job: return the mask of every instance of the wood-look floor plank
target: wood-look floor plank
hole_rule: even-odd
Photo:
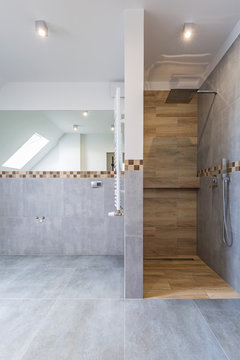
[[[144,260],[144,298],[157,298],[196,299],[202,299],[206,298],[211,299],[221,299],[240,298],[240,295],[233,289],[221,278],[198,257],[196,255],[192,256],[184,256],[194,260],[159,260],[155,258],[155,260],[147,259]]]

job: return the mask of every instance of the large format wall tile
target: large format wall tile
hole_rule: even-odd
[[[107,213],[114,210],[114,179],[100,179],[103,183],[102,188],[91,188],[91,181],[97,179],[62,179],[58,178],[30,179],[12,179],[0,179],[0,253],[8,255],[18,254],[23,255],[62,255],[66,254],[91,255],[123,255],[123,241],[124,217],[109,217]],[[36,216],[46,216],[45,222],[41,223],[36,220]]]
[[[23,214],[23,203],[22,199],[23,193],[23,183],[22,179],[13,179],[9,178],[11,179],[1,179],[0,184],[0,216],[3,217],[13,217],[22,216]]]
[[[124,221],[124,265],[125,295],[126,298],[143,298],[143,171],[134,171],[130,170],[125,172],[125,204],[124,208],[125,214]]]
[[[231,162],[240,160],[240,127],[239,123],[240,113],[240,73],[239,69],[240,47],[240,36],[238,38],[202,86],[202,89],[216,89],[218,92],[212,105],[213,95],[199,95],[199,132],[198,157],[198,170],[219,165],[223,157]],[[217,188],[209,188],[208,178],[201,178],[201,184],[198,196],[198,253],[200,257],[233,287],[240,292],[240,276],[239,272],[240,252],[240,235],[239,228],[240,206],[239,202],[240,184],[240,172],[230,174],[229,195],[229,211],[231,223],[231,229],[233,236],[233,245],[229,248],[222,243],[223,209],[222,194],[222,180],[220,175],[218,175],[219,185]]]
[[[24,205],[23,216],[61,216],[63,213],[63,179],[54,179],[49,178],[45,179],[23,179],[23,198],[22,200]]]

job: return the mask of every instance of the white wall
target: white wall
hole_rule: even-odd
[[[106,171],[106,152],[114,152],[114,137],[112,132],[108,134],[87,134],[81,136],[81,151],[82,153],[81,158],[82,164],[81,171]]]
[[[111,94],[113,83],[103,82],[65,83],[61,82],[57,83],[27,83],[21,82],[23,83],[7,83],[0,88],[0,110],[112,110],[114,107],[114,102]]]
[[[32,168],[33,171],[79,171],[81,168],[81,162],[80,151],[81,145],[80,138],[80,134],[64,134],[56,145],[37,165]]]
[[[144,9],[134,9],[132,10],[126,10],[125,15],[125,159],[143,159],[143,102],[144,80]]]

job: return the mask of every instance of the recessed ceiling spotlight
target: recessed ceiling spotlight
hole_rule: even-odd
[[[47,37],[48,35],[48,28],[46,22],[42,20],[38,20],[36,21],[35,22],[35,30],[38,36],[42,37],[43,38]]]
[[[112,124],[110,128],[111,131],[114,132],[115,128],[114,124]]]
[[[194,24],[192,23],[185,23],[183,29],[183,35],[185,40],[190,40],[193,34],[194,28]]]
[[[76,133],[78,131],[79,127],[79,125],[75,125],[77,124],[73,125],[73,129]]]
[[[88,111],[83,111],[83,116],[87,117],[88,115]]]

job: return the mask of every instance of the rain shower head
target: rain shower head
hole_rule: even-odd
[[[165,102],[165,103],[174,104],[186,104],[190,103],[196,93],[199,94],[214,94],[214,95],[218,94],[218,91],[214,90],[210,90],[192,89],[171,89]]]
[[[166,100],[166,103],[175,104],[179,103],[186,104],[190,103],[194,96],[197,92],[197,89],[171,89]]]

